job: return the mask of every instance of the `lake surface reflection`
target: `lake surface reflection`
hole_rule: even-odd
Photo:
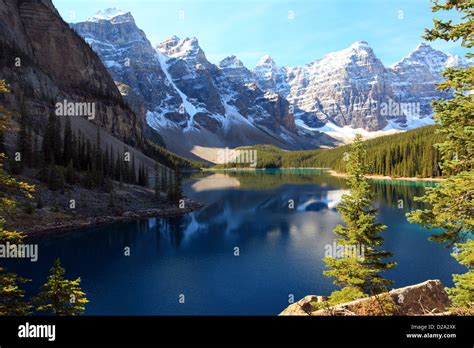
[[[87,314],[96,315],[276,315],[288,305],[288,299],[291,294],[297,299],[309,294],[327,295],[335,288],[331,280],[323,276],[325,246],[334,242],[332,230],[341,220],[335,207],[347,189],[343,179],[332,177],[320,170],[276,170],[270,171],[227,173],[194,173],[184,182],[184,191],[187,196],[207,204],[202,210],[178,218],[142,220],[104,226],[52,238],[39,239],[39,260],[35,263],[24,261],[7,264],[8,268],[34,280],[28,289],[36,289],[43,282],[54,259],[60,257],[69,277],[81,276],[83,288],[91,302],[87,306]],[[405,213],[414,207],[413,197],[423,194],[425,183],[403,182],[373,182],[380,221],[389,226],[385,233],[385,248],[393,253],[399,267],[386,273],[387,277],[395,280],[395,288],[432,279],[441,279],[445,285],[452,285],[451,274],[465,272],[450,255],[451,250],[427,240],[430,233],[406,221]],[[124,256],[124,249],[127,245],[131,251],[131,256]],[[179,303],[180,295],[184,295],[185,303]],[[404,209],[398,207],[401,200]]]

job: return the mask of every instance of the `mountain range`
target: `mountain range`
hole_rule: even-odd
[[[182,155],[201,157],[200,149],[232,147],[265,143],[276,145],[285,149],[303,149],[334,145],[358,131],[369,137],[413,128],[432,123],[431,100],[450,97],[449,93],[437,91],[436,84],[442,81],[441,73],[444,69],[469,64],[460,58],[434,49],[426,44],[421,44],[398,63],[387,68],[383,65],[367,42],[359,41],[340,51],[331,53],[306,65],[295,67],[279,66],[269,55],[265,55],[251,71],[233,54],[214,65],[208,61],[196,38],[180,38],[173,36],[153,47],[143,31],[138,28],[131,13],[109,8],[82,22],[70,25],[95,51],[109,71],[125,98],[136,112],[143,115],[148,125],[160,133],[168,149]]]

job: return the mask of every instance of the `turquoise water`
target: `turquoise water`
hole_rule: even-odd
[[[39,260],[35,264],[28,261],[8,262],[7,267],[34,280],[28,287],[31,295],[44,280],[54,259],[60,257],[69,277],[81,276],[83,288],[90,301],[86,313],[92,315],[275,315],[286,307],[291,296],[297,299],[309,294],[327,295],[335,288],[330,280],[323,275],[325,246],[334,242],[333,228],[342,221],[335,207],[346,188],[344,180],[332,177],[320,170],[272,170],[274,171],[199,173],[191,174],[184,183],[185,195],[207,204],[202,210],[177,218],[140,220],[93,228],[60,236],[39,239]],[[385,233],[385,248],[393,253],[399,267],[386,273],[386,277],[395,280],[395,288],[432,279],[441,279],[445,285],[452,285],[451,274],[465,272],[450,255],[451,250],[428,240],[430,233],[406,221],[405,213],[416,206],[412,197],[422,194],[427,183],[373,181],[380,221],[389,226]],[[130,256],[123,255],[126,247],[130,247]],[[292,200],[295,208],[288,207]]]

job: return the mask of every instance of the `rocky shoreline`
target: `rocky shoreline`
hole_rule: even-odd
[[[323,296],[309,295],[305,297],[297,302],[290,305],[281,312],[278,316],[384,316],[389,315],[408,316],[431,315],[454,315],[449,310],[451,303],[441,281],[436,279],[392,290],[386,293],[365,298],[358,299],[353,301],[322,309],[315,304],[322,303],[327,299]]]
[[[172,207],[164,208],[153,208],[122,212],[117,215],[89,216],[80,217],[67,221],[58,221],[46,224],[28,227],[22,230],[26,235],[32,237],[45,236],[53,234],[75,231],[79,231],[83,229],[103,225],[148,218],[164,218],[180,216],[201,209],[205,204],[187,199],[185,201],[185,208]]]
[[[152,188],[114,182],[112,191],[108,192],[101,190],[87,189],[79,185],[69,185],[63,190],[51,191],[30,173],[17,178],[36,186],[32,201],[21,195],[16,195],[17,209],[7,220],[6,229],[20,231],[31,237],[63,233],[113,223],[148,218],[161,218],[179,216],[202,208],[204,204],[185,197],[180,205],[170,202],[164,192],[157,196]]]

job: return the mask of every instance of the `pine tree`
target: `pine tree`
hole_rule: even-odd
[[[34,191],[34,187],[23,182],[19,182],[12,177],[6,174],[3,168],[5,157],[4,153],[0,153],[0,241],[4,242],[8,241],[15,244],[21,244],[24,238],[24,233],[13,231],[9,231],[4,228],[5,220],[4,216],[14,210],[16,206],[16,202],[13,196],[6,194],[14,188],[30,200]],[[29,314],[29,305],[24,299],[25,291],[21,289],[21,285],[29,280],[20,277],[13,273],[7,273],[5,268],[0,267],[0,315],[24,315]],[[5,131],[7,126],[7,117],[11,113],[0,105],[0,131]],[[9,92],[4,81],[0,79],[0,93],[7,93]]]
[[[70,280],[64,279],[65,270],[61,265],[58,258],[51,269],[46,283],[41,287],[41,291],[34,300],[36,306],[36,310],[40,312],[48,312],[58,316],[75,316],[83,314],[85,310],[85,305],[88,301],[80,287],[81,278]]]
[[[468,272],[461,274],[454,274],[453,279],[455,286],[454,288],[448,288],[447,292],[453,304],[462,310],[463,309],[467,309],[467,314],[472,314],[472,308],[474,301],[474,240],[469,240],[466,242],[457,244],[457,252],[452,255],[459,263],[467,268]]]
[[[158,198],[160,197],[160,193],[162,192],[161,182],[160,167],[159,163],[157,162],[155,162],[155,187],[154,185],[155,193],[155,197]]]
[[[145,165],[144,168],[144,186],[147,187],[148,187],[149,183],[149,171],[148,166]]]
[[[367,179],[365,176],[367,172],[367,165],[365,164],[366,152],[361,136],[357,134],[348,154],[347,170],[350,176],[347,182],[351,193],[343,195],[341,202],[337,208],[341,214],[345,225],[338,225],[333,232],[338,236],[337,244],[344,247],[341,257],[330,256],[323,259],[328,269],[323,273],[327,276],[335,278],[334,283],[344,288],[333,293],[330,299],[333,305],[335,300],[343,302],[368,295],[374,295],[385,291],[392,282],[381,276],[381,272],[395,267],[396,263],[384,262],[383,259],[392,256],[389,252],[380,250],[383,245],[383,238],[379,235],[387,227],[376,222],[377,209],[372,207],[373,194]],[[350,250],[359,250],[364,254],[358,255]]]
[[[30,279],[23,278],[14,273],[7,272],[5,268],[0,267],[0,316],[26,315],[30,314],[31,305],[25,299],[25,292],[22,288],[22,285],[30,281]],[[25,237],[24,233],[6,231],[0,228],[0,242],[3,243],[9,242],[15,244],[22,244]]]
[[[129,176],[131,185],[132,184],[136,184],[137,182],[136,171],[135,160],[135,156],[132,155],[132,159],[131,163]]]
[[[66,118],[66,119],[64,131],[63,146],[63,156],[62,163],[65,164],[69,164],[71,160],[72,161],[74,160],[73,155],[74,148],[73,137],[71,126],[71,122],[69,117]]]
[[[101,143],[101,133],[100,128],[101,127],[97,126],[96,144],[95,146],[94,157],[95,164],[94,162],[94,167],[99,173],[102,172],[102,156],[103,158]]]
[[[163,164],[161,167],[161,175],[160,177],[161,185],[160,185],[162,193],[163,192],[167,192],[167,175],[166,177],[167,170],[166,172],[167,168]]]
[[[175,174],[174,183],[174,191],[175,199],[178,203],[183,197],[182,186],[182,174],[180,169],[178,165],[177,167],[176,165],[174,173]]]
[[[0,267],[0,316],[22,316],[30,314],[31,305],[25,300],[25,291],[21,288],[22,284],[27,283],[29,279],[22,278],[13,273],[7,273],[5,269]]]
[[[106,145],[105,153],[103,157],[103,165],[102,165],[104,177],[109,177],[110,175],[110,162],[109,147]]]
[[[60,166],[55,165],[51,165],[47,168],[49,168],[48,173],[48,179],[47,183],[48,185],[48,189],[52,191],[62,191],[64,188],[65,181],[64,168]]]
[[[446,80],[437,87],[440,91],[454,90],[454,99],[433,101],[434,114],[436,122],[440,124],[439,132],[445,137],[444,141],[437,145],[440,151],[441,158],[440,167],[449,177],[435,187],[427,189],[425,195],[417,200],[427,204],[427,208],[414,211],[408,214],[409,221],[420,224],[424,227],[430,229],[442,229],[441,233],[434,234],[431,239],[438,242],[445,243],[449,246],[456,244],[460,252],[455,256],[458,261],[469,268],[466,274],[460,275],[454,275],[455,288],[447,290],[454,305],[474,314],[473,292],[474,294],[473,252],[472,241],[465,241],[474,229],[474,211],[473,207],[474,185],[474,94],[470,91],[474,90],[474,66],[455,68],[447,68],[442,75]],[[439,39],[447,41],[461,41],[462,46],[472,49],[474,42],[474,29],[473,24],[474,3],[470,0],[459,0],[442,3],[436,2],[432,8],[433,12],[444,11],[458,11],[462,20],[458,23],[435,19],[433,29],[426,29],[426,34],[424,38],[431,41]],[[467,57],[474,57],[473,53],[468,53]]]
[[[131,155],[128,149],[128,147],[124,147],[124,152],[119,157],[121,161],[121,175],[124,183],[131,183],[131,177],[130,162],[130,158],[126,158],[129,160],[125,160],[124,155],[122,155],[126,153],[128,153]]]
[[[55,116],[51,113],[48,118],[45,130],[43,134],[42,149],[44,163],[54,163],[54,141],[53,136],[54,138],[55,124]]]
[[[141,186],[143,186],[144,178],[143,167],[142,163],[139,163],[138,172],[138,184]]]
[[[73,160],[71,159],[68,164],[66,168],[64,176],[65,176],[65,181],[69,184],[73,185],[75,184],[77,180],[76,175],[73,164]]]
[[[122,181],[122,163],[121,159],[120,154],[118,151],[117,153],[114,170],[114,179],[120,181]]]
[[[62,131],[61,121],[60,117],[54,116],[53,115],[54,125],[52,141],[52,147],[53,145],[52,151],[54,155],[54,163],[60,165],[66,165],[63,161],[63,155],[62,151],[63,147],[62,136],[61,137]]]

